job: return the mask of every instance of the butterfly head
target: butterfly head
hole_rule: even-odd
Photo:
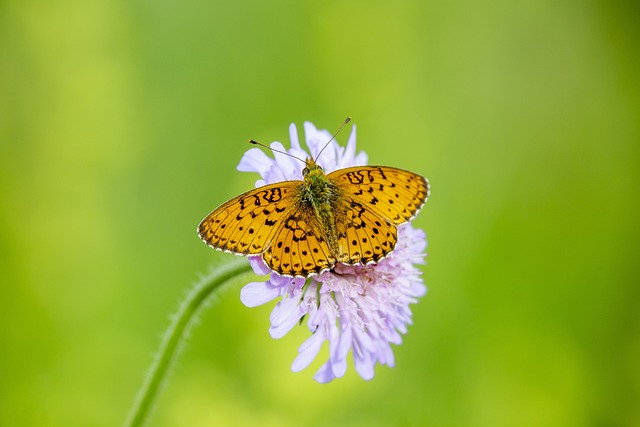
[[[313,158],[308,157],[305,163],[306,165],[302,172],[305,179],[311,179],[320,176],[324,176],[324,172],[321,166],[317,164]]]

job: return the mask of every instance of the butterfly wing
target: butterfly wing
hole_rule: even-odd
[[[426,179],[415,173],[396,168],[380,166],[359,166],[337,170],[329,174],[326,177],[341,188],[346,198],[351,198],[369,210],[397,225],[409,221],[415,217],[425,202],[429,194],[429,185]]]
[[[336,228],[339,248],[341,252],[338,256],[339,261],[349,264],[363,264],[376,263],[390,253],[395,247],[397,240],[397,225],[410,221],[420,210],[429,194],[429,186],[427,180],[414,173],[396,168],[376,166],[362,166],[338,170],[326,175],[342,192],[342,202],[334,210],[336,214]]]
[[[212,212],[200,223],[198,230],[200,237],[208,244],[217,249],[244,255],[262,254],[265,263],[273,270],[282,275],[304,277],[332,268],[336,261],[352,264],[365,264],[377,262],[393,250],[397,241],[397,231],[395,225],[409,221],[417,214],[428,196],[429,188],[427,181],[419,175],[399,169],[375,166],[342,169],[328,174],[327,178],[339,193],[332,206],[336,228],[331,247],[337,246],[340,253],[332,253],[322,226],[312,207],[299,199],[305,186],[303,181],[288,181],[264,186],[245,193],[227,202]]]
[[[198,234],[207,244],[217,249],[244,255],[262,254],[278,229],[282,226],[283,220],[289,216],[296,205],[296,195],[300,192],[301,181],[286,181],[260,187],[249,191],[228,201],[209,214],[198,226]]]
[[[276,232],[270,244],[266,249],[263,255],[264,262],[272,269],[285,276],[296,277],[306,277],[312,274],[316,274],[333,267],[336,261],[335,257],[332,255],[325,237],[323,236],[319,222],[312,208],[307,204],[300,203],[283,221],[282,225]]]
[[[360,263],[364,264],[377,263],[394,249],[397,241],[397,229],[393,223],[354,198],[345,200],[345,209],[337,210],[336,221],[336,232],[340,253],[337,257],[341,262],[352,265]]]

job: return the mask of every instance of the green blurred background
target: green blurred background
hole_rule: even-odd
[[[358,126],[358,146],[369,154],[370,162],[406,168],[429,177],[433,196],[415,223],[429,233],[429,257],[423,273],[430,293],[414,307],[415,323],[396,352],[397,368],[378,367],[374,381],[364,382],[351,367],[344,378],[322,386],[311,380],[322,359],[300,374],[289,367],[308,331],[301,326],[278,342],[268,337],[268,316],[273,304],[250,310],[239,302],[240,283],[234,284],[202,318],[159,400],[150,425],[167,426],[612,426],[640,426],[639,204],[640,152],[639,10],[637,3],[620,1],[339,1],[60,1],[3,0],[0,9],[0,426],[114,426],[122,423],[172,313],[190,285],[213,265],[232,258],[207,248],[194,234],[198,221],[219,203],[252,187],[257,176],[234,171],[250,139],[288,142],[288,124],[310,120],[321,128],[336,129],[348,114]]]

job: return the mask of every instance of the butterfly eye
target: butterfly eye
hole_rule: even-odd
[[[306,176],[308,174],[309,170],[307,167],[305,167],[302,172],[303,176]]]

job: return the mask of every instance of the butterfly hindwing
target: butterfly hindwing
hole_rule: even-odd
[[[286,181],[257,188],[232,199],[211,212],[199,225],[198,230],[200,237],[209,245],[217,249],[245,255],[258,254],[263,253],[284,219],[295,205],[296,195],[300,192],[301,181]]]
[[[285,218],[281,226],[277,231],[263,255],[264,262],[272,269],[285,276],[292,276],[305,277],[333,267],[336,261],[330,250],[325,237],[322,233],[322,229],[312,209],[301,203],[298,208]]]
[[[388,219],[384,218],[355,199],[351,199],[346,202],[347,210],[339,211],[336,220],[338,243],[341,253],[338,259],[347,264],[362,264],[377,263],[394,249],[397,241],[397,229]]]

